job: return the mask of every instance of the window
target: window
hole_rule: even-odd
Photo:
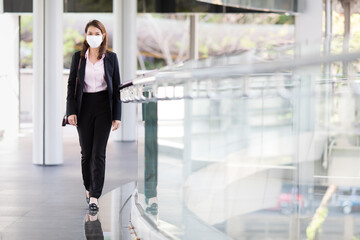
[[[113,10],[113,1],[111,0],[64,0],[64,12],[104,12],[102,13],[108,12],[112,12]]]
[[[13,13],[27,13],[32,12],[33,1],[31,0],[3,0],[3,6],[4,12]]]

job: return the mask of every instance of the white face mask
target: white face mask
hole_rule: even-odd
[[[91,48],[98,48],[101,44],[103,40],[102,36],[100,35],[87,35],[86,38],[87,43],[88,43]]]

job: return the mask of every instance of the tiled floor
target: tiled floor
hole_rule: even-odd
[[[64,137],[64,164],[60,166],[37,166],[32,164],[32,140],[31,133],[25,134],[18,138],[10,140],[4,139],[0,142],[0,240],[31,239],[38,240],[47,239],[76,240],[85,239],[84,226],[84,219],[87,212],[87,205],[85,201],[85,194],[82,183],[80,164],[80,149],[77,136],[72,130],[67,132]],[[108,145],[107,156],[106,177],[103,195],[125,183],[136,180],[137,176],[137,150],[135,142],[117,142],[110,140]]]

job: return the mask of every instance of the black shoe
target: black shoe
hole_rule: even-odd
[[[86,196],[86,201],[88,205],[90,201],[90,200],[91,199]]]
[[[152,215],[156,216],[158,213],[158,204],[156,203],[152,203],[151,206],[147,207],[145,211],[148,213],[150,213]]]
[[[95,211],[89,210],[89,215],[94,216],[96,216],[98,213],[98,211]]]
[[[95,203],[91,203],[90,205],[89,203],[89,211],[93,212],[97,212],[99,210],[99,206]]]

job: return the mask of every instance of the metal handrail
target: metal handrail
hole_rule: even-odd
[[[191,98],[211,98],[215,99],[222,97],[218,93],[226,89],[216,89],[212,86],[218,86],[218,82],[226,80],[234,81],[235,85],[227,90],[231,90],[242,91],[236,94],[237,97],[258,97],[253,91],[264,89],[269,89],[269,83],[276,82],[277,95],[283,98],[288,99],[292,97],[288,90],[298,84],[300,77],[290,71],[295,69],[341,61],[346,61],[348,62],[360,59],[360,52],[355,52],[343,54],[301,58],[290,61],[282,61],[261,63],[241,64],[209,67],[203,68],[189,68],[191,69],[168,67],[162,70],[157,69],[151,72],[146,73],[139,77],[120,85],[122,100],[124,102],[151,101]],[[157,96],[157,87],[173,87],[173,94],[168,96],[167,93],[162,97]],[[255,83],[249,79],[254,78],[264,77],[269,79],[266,80],[267,86],[256,86],[257,89],[249,85]],[[184,92],[182,96],[175,96],[175,87],[183,84]],[[352,79],[351,85],[356,95],[360,95],[360,91],[357,83]],[[342,79],[336,80],[330,79],[328,81],[322,80],[325,83],[331,83],[345,81]],[[153,93],[146,97],[143,96],[144,90]],[[205,89],[206,94],[201,96],[198,94]],[[292,82],[285,83],[286,78]],[[195,86],[196,92],[195,97],[193,90]],[[243,82],[238,82],[240,77]]]
[[[255,74],[265,74],[273,73],[280,74],[279,72],[286,70],[288,71],[297,68],[330,63],[340,61],[353,61],[360,58],[360,52],[353,52],[355,53],[350,53],[335,55],[320,56],[301,58],[290,61],[284,61],[260,63],[242,64],[223,66],[204,68],[197,68],[188,70],[184,69],[180,71],[174,71],[174,70],[162,72],[158,69],[149,73],[144,74],[139,78],[131,79],[132,85],[145,84],[150,84],[156,80],[168,81],[170,82],[176,79],[186,79],[197,80],[211,77],[211,78],[215,79],[219,77],[224,77],[224,73],[226,73],[226,77],[241,76],[255,76]],[[125,89],[125,85],[121,84],[120,87]],[[285,75],[290,73],[281,73]]]

